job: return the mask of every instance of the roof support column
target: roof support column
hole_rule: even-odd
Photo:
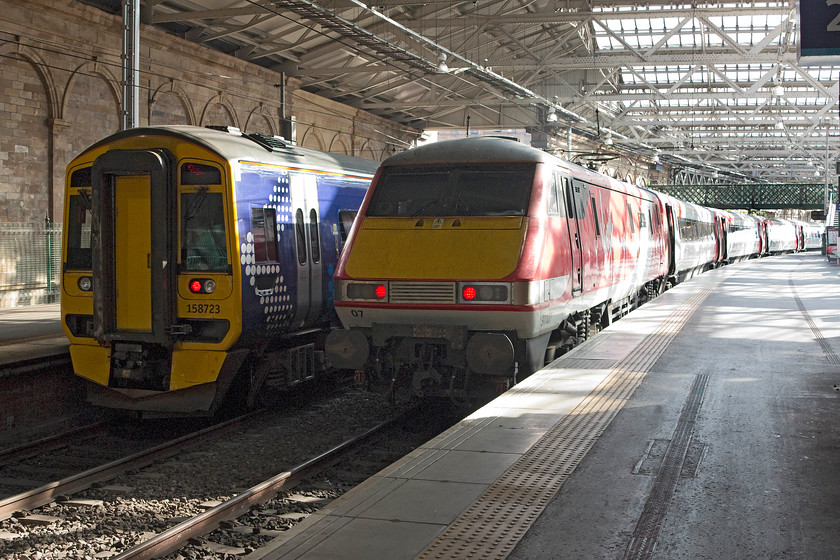
[[[138,127],[139,109],[139,52],[140,30],[140,0],[122,0],[123,30],[122,71],[122,94],[123,99],[122,116],[122,126],[123,130]]]

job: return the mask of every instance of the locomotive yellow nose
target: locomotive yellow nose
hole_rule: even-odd
[[[346,271],[350,276],[360,278],[382,278],[441,279],[464,278],[498,279],[510,275],[517,266],[523,243],[528,218],[518,216],[504,217],[414,218],[391,218],[365,217],[346,264]]]

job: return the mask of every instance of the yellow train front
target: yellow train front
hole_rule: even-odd
[[[332,275],[347,232],[376,168],[376,163],[289,146],[276,137],[188,126],[138,128],[116,134],[92,146],[68,165],[66,178],[61,316],[76,374],[90,381],[88,398],[94,405],[152,413],[199,415],[214,414],[234,388],[252,405],[265,384],[290,385],[312,377],[324,368],[323,339],[335,320],[332,302]]]

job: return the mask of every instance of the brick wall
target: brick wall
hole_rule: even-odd
[[[120,128],[121,122],[121,18],[72,0],[31,0],[27,2],[0,0],[0,197],[0,221],[43,222],[45,217],[61,222],[64,174],[67,163],[89,145]],[[194,44],[145,25],[141,27],[140,124],[218,124],[238,126],[246,132],[279,133],[283,109],[278,86],[283,75]],[[302,145],[380,160],[397,150],[393,142],[411,143],[419,132],[301,90],[297,78],[286,78],[286,115],[296,119],[298,141]]]

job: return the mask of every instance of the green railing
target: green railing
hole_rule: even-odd
[[[8,308],[36,304],[59,302],[61,261],[61,224],[53,224],[47,221],[43,224],[13,223],[0,223],[0,308]]]
[[[761,210],[788,209],[812,210],[824,208],[825,187],[824,183],[792,184],[780,184],[728,184],[706,185],[651,185],[650,188],[668,195],[690,202],[710,207],[726,209]],[[837,186],[829,185],[830,192],[835,194],[833,199],[837,199]]]

